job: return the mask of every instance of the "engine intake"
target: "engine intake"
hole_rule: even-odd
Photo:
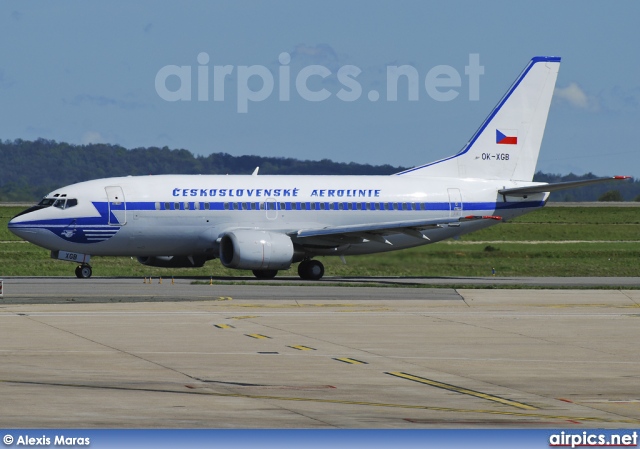
[[[260,270],[272,269],[270,270],[289,269],[294,255],[294,249],[292,241],[287,235],[273,232],[248,230],[238,230],[223,234],[220,243],[220,260],[225,267],[237,269]]]

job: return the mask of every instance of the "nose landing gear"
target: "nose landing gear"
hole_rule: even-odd
[[[92,269],[90,265],[86,264],[83,264],[76,267],[75,272],[76,277],[82,279],[87,279],[91,277],[92,273]]]

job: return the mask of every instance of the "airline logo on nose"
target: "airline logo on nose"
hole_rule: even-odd
[[[517,145],[517,130],[505,130],[504,133],[496,129],[496,144]]]

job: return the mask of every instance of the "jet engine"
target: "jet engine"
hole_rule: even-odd
[[[201,256],[140,256],[136,258],[141,264],[149,266],[158,267],[185,268],[202,267],[208,258]]]
[[[291,239],[287,235],[273,232],[249,230],[238,230],[223,234],[220,243],[220,260],[225,267],[237,269],[260,270],[270,270],[289,269],[294,256],[294,247]]]

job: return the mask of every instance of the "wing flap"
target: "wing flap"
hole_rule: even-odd
[[[436,227],[447,225],[458,225],[462,222],[481,220],[501,220],[502,218],[498,216],[467,216],[463,217],[450,217],[427,220],[421,220],[390,222],[374,224],[369,224],[351,225],[328,227],[313,229],[302,229],[288,234],[293,238],[300,239],[315,238],[319,237],[334,238],[341,242],[344,239],[360,239],[361,242],[370,241],[391,244],[384,236],[394,234],[402,233],[416,238],[427,239],[420,231]]]

